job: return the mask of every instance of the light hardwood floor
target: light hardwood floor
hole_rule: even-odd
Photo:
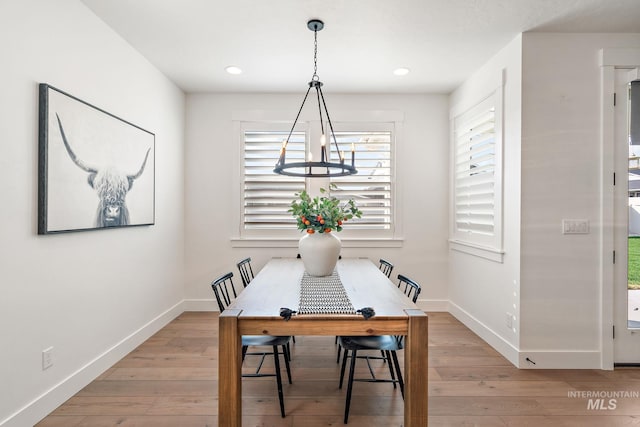
[[[607,426],[640,426],[640,398],[617,398],[615,410],[588,409],[588,399],[568,396],[571,391],[599,392],[610,391],[640,392],[640,369],[623,369],[612,371],[588,370],[518,370],[451,315],[444,313],[431,313],[429,319],[429,426],[602,427]],[[218,315],[210,312],[185,312],[40,422],[37,427],[119,426],[124,427],[190,427],[217,426],[217,373]],[[339,366],[335,362],[336,350],[333,337],[314,337],[298,336],[292,347],[292,385],[284,384],[286,418],[280,418],[274,378],[243,378],[243,426],[296,426],[311,427],[343,425],[345,390],[338,390]],[[403,406],[400,393],[389,384],[355,383],[348,426],[354,427],[378,427],[401,426]],[[359,375],[367,375],[366,363],[359,361]],[[249,369],[257,363],[255,358],[245,361],[245,369]],[[375,362],[381,376],[388,371],[380,362]],[[263,369],[272,368],[272,363],[267,363]]]

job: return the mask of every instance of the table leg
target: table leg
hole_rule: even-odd
[[[242,310],[226,310],[219,315],[219,342],[218,381],[219,385],[218,390],[218,423],[220,427],[241,427],[242,423],[242,412],[241,367],[242,363],[241,356],[241,337],[238,332],[238,316]]]
[[[422,310],[406,310],[409,319],[408,324],[408,331],[405,346],[405,378],[404,423],[405,427],[426,427],[428,423],[428,316]]]

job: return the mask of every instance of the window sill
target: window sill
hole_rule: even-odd
[[[232,247],[238,247],[242,248],[251,247],[276,248],[287,248],[291,247],[296,248],[298,247],[299,238],[232,238],[231,243]],[[403,247],[404,238],[346,238],[340,238],[343,247],[348,248],[378,248]]]
[[[479,257],[493,261],[499,263],[504,263],[504,256],[505,252],[494,248],[482,246],[466,242],[455,240],[449,239],[450,249],[456,251]]]

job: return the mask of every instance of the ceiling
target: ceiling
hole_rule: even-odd
[[[326,92],[361,93],[449,93],[518,34],[527,31],[550,32],[640,32],[640,0],[227,0],[81,0],[100,18],[185,92],[303,92],[313,73],[313,33],[305,25],[310,18],[320,18],[326,25],[318,34],[318,72]],[[229,64],[241,67],[243,74],[231,75],[224,71]],[[400,77],[391,72],[399,67],[410,68],[410,74]]]

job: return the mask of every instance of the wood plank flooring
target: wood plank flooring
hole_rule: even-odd
[[[587,370],[518,370],[448,313],[431,313],[429,319],[429,427],[454,426],[565,427],[640,426],[640,398],[617,398],[615,409],[589,409],[587,398],[570,397],[569,392],[627,391],[640,394],[640,369],[621,369],[613,371]],[[217,373],[218,315],[210,312],[185,312],[37,424],[38,427],[194,427],[217,426]],[[338,390],[339,371],[333,337],[298,336],[292,347],[292,368],[293,384],[284,384],[286,418],[280,418],[274,378],[243,378],[243,426],[297,427],[342,426],[346,389]],[[402,426],[403,403],[399,390],[394,390],[391,384],[355,383],[348,426],[356,427],[379,427]],[[255,368],[258,357],[248,357],[243,367],[248,372]],[[372,363],[380,376],[388,374],[387,367],[379,361]],[[368,376],[365,361],[358,361],[358,376]],[[272,359],[267,358],[263,370],[273,369]]]

